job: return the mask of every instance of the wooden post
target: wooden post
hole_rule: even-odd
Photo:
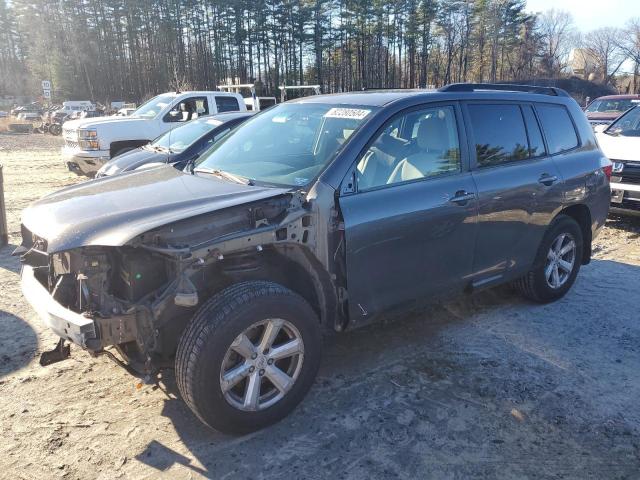
[[[7,224],[6,209],[4,197],[3,170],[3,167],[4,166],[0,165],[0,247],[6,246],[8,243],[8,229]]]

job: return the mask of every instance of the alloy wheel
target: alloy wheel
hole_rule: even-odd
[[[266,409],[280,400],[292,389],[300,372],[304,358],[304,343],[298,330],[288,321],[276,318],[256,322],[236,337],[225,354],[220,373],[220,387],[227,402],[236,408],[245,411],[256,411]]]
[[[576,244],[574,238],[569,233],[562,233],[553,241],[547,255],[545,266],[545,278],[549,286],[554,289],[562,287],[568,280],[574,268],[576,257]]]

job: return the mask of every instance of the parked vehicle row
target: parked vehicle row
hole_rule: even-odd
[[[309,97],[286,102],[249,117],[236,93],[198,92],[160,95],[140,107],[131,118],[73,122],[64,126],[67,148],[78,158],[110,158],[119,151],[159,137],[150,146],[131,153],[132,164],[117,159],[94,180],[71,186],[35,202],[23,212],[22,221],[22,286],[25,297],[60,340],[55,350],[42,354],[43,365],[64,359],[70,353],[64,342],[71,342],[96,355],[107,355],[137,374],[151,377],[164,368],[173,367],[182,398],[202,422],[224,432],[247,432],[267,426],[286,416],[306,396],[320,364],[323,332],[340,332],[368,324],[389,312],[418,306],[452,294],[475,291],[510,282],[530,300],[543,303],[560,299],[570,290],[582,265],[590,263],[592,242],[605,223],[610,203],[612,165],[599,149],[591,126],[576,102],[560,89],[509,85],[447,85],[438,91],[377,91]],[[111,176],[149,158],[181,166],[164,165]],[[225,114],[241,123],[232,128],[215,114],[231,103],[242,113]],[[202,151],[199,142],[212,143]]]
[[[181,93],[175,92],[162,94],[153,98],[139,107],[136,111],[125,117],[108,117],[96,119],[85,119],[66,122],[63,127],[63,135],[65,142],[62,153],[69,169],[75,173],[93,176],[109,160],[121,154],[138,148],[149,143],[161,135],[188,121],[220,113],[234,111],[246,112],[245,102],[239,94],[225,92],[194,91]]]
[[[163,134],[149,144],[143,146],[115,157],[102,166],[96,173],[96,178],[118,174],[161,164],[170,164],[179,169],[189,168],[196,162],[200,155],[229,133],[231,129],[248,119],[253,114],[249,112],[232,112],[219,114],[190,121]]]

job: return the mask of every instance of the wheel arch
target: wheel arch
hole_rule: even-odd
[[[590,264],[592,251],[592,229],[591,231],[592,218],[591,213],[587,205],[581,204],[575,204],[564,208],[558,212],[558,215],[565,215],[570,217],[576,221],[580,227],[583,238],[583,250],[582,265]]]
[[[118,154],[121,150],[126,149],[134,149],[147,144],[152,140],[140,139],[136,140],[115,141],[110,144],[109,152],[110,150],[110,158],[112,158]]]
[[[231,285],[238,283],[255,280],[270,281],[281,285],[293,291],[305,299],[317,315],[322,326],[327,329],[332,329],[337,325],[338,305],[336,292],[330,275],[321,264],[307,248],[298,244],[282,243],[281,244],[265,245],[262,251],[241,251],[225,255],[223,259],[215,264],[216,273],[207,276],[214,280],[202,287],[208,297],[212,296]]]

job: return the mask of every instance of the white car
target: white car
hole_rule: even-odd
[[[208,91],[175,92],[158,95],[142,105],[130,115],[125,117],[116,116],[95,118],[89,118],[65,122],[63,126],[63,134],[65,145],[62,150],[63,157],[69,169],[78,174],[92,176],[111,158],[144,145],[183,122],[201,117],[229,111],[247,111],[242,96],[235,93]]]
[[[610,210],[615,213],[640,215],[640,106],[636,106],[617,119],[609,126],[602,126],[596,127],[596,137],[602,152],[613,162],[613,174],[611,180],[612,201]]]

